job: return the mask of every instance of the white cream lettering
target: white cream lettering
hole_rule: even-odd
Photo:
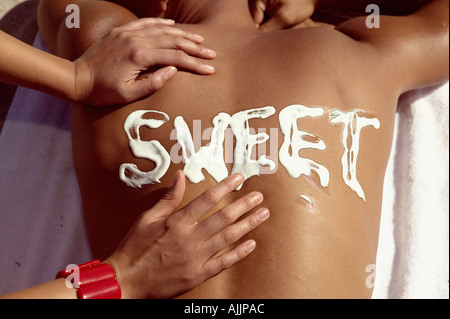
[[[265,151],[265,144],[270,138],[272,151],[272,140],[278,143],[277,133],[272,136],[272,131],[278,133],[277,129],[271,130],[271,136],[260,130],[254,135],[255,130],[249,126],[249,119],[265,119],[275,114],[275,108],[270,106],[238,112],[231,116],[226,113],[220,113],[213,120],[213,128],[208,128],[211,142],[206,146],[201,147],[201,134],[199,130],[192,136],[184,119],[180,115],[174,119],[175,130],[170,134],[170,139],[179,142],[172,147],[170,155],[158,141],[142,141],[138,131],[143,125],[153,129],[159,128],[170,119],[165,113],[157,111],[135,111],[125,121],[124,128],[128,136],[130,148],[135,156],[153,161],[156,166],[151,172],[141,172],[135,164],[122,164],[120,168],[120,179],[130,187],[139,188],[146,184],[158,183],[168,170],[171,160],[175,163],[184,162],[184,171],[191,183],[198,183],[206,179],[201,170],[205,169],[218,183],[229,175],[225,163],[232,162],[231,174],[240,173],[246,179],[263,174],[263,168],[270,168],[268,174],[272,174],[276,166],[275,162],[262,155],[253,160],[256,146],[260,145]],[[329,170],[324,166],[310,159],[301,157],[299,153],[304,149],[315,149],[321,151],[326,149],[326,143],[313,134],[298,129],[297,120],[308,117],[316,118],[325,115],[324,109],[307,107],[302,105],[289,105],[279,112],[279,124],[284,140],[278,154],[280,162],[291,177],[296,178],[303,174],[309,176],[316,172],[322,187],[328,187],[330,178]],[[343,182],[365,201],[365,194],[356,176],[357,162],[360,144],[361,129],[368,126],[380,129],[380,121],[374,117],[367,117],[362,111],[353,111],[346,113],[336,110],[330,113],[330,123],[335,124],[343,124],[342,142],[344,146],[344,153],[341,159]],[[162,114],[163,120],[143,119],[144,114]],[[300,196],[312,205],[311,199],[306,195]],[[227,134],[235,137],[235,146],[233,151],[232,140]],[[232,158],[229,153],[228,148],[233,154]],[[230,126],[232,133],[227,130]],[[227,146],[224,153],[224,144]]]
[[[234,160],[231,174],[239,173],[244,176],[244,181],[253,176],[260,174],[260,168],[263,166],[269,166],[270,170],[275,169],[276,165],[264,155],[261,156],[256,160],[251,159],[252,150],[255,145],[265,143],[270,137],[265,133],[250,134],[248,120],[254,118],[267,118],[275,113],[275,108],[270,106],[261,108],[248,110],[236,113],[232,116],[230,125],[236,140],[236,144],[234,152]],[[241,184],[238,188],[239,190],[242,186]]]
[[[211,139],[209,145],[201,147],[198,152],[195,152],[195,145],[187,125],[182,116],[176,117],[174,121],[178,142],[181,146],[183,158],[185,162],[184,172],[187,178],[193,183],[198,183],[206,179],[202,173],[202,169],[205,168],[212,177],[218,182],[219,182],[228,176],[228,172],[224,160],[224,153],[223,146],[225,134],[224,133],[230,122],[230,116],[225,113],[221,113],[213,119],[214,127],[211,134]]]
[[[124,163],[120,167],[120,179],[130,187],[138,188],[142,188],[142,185],[160,183],[160,178],[162,178],[167,171],[170,165],[170,156],[163,146],[157,140],[147,141],[141,141],[139,129],[143,126],[145,126],[151,129],[159,128],[161,126],[169,120],[168,115],[162,112],[154,111],[135,111],[129,115],[124,124],[124,129],[128,137],[131,150],[136,157],[147,159],[155,163],[156,167],[151,172],[143,172],[139,170],[135,164]],[[143,116],[150,113],[159,114],[163,116],[164,120],[144,119]],[[133,132],[135,137],[130,134]]]
[[[365,201],[365,194],[356,176],[357,164],[357,160],[359,152],[361,129],[367,126],[372,126],[376,129],[380,129],[380,121],[375,118],[366,118],[359,114],[362,112],[354,111],[345,113],[335,110],[331,114],[331,123],[343,123],[344,125],[342,140],[344,147],[344,153],[341,159],[343,178],[345,183],[353,190]]]
[[[326,167],[309,159],[303,158],[299,155],[300,150],[308,148],[320,150],[326,149],[325,143],[319,138],[309,133],[298,130],[297,123],[297,118],[310,117],[318,117],[324,114],[323,108],[311,108],[301,105],[292,105],[283,109],[279,115],[280,129],[285,138],[279,152],[279,160],[286,169],[291,177],[296,178],[303,174],[309,176],[315,171],[319,175],[321,186],[327,187],[329,183],[329,172]],[[305,137],[313,137],[312,141],[305,139]]]
[[[279,131],[278,126],[274,128],[270,128],[269,133],[269,143],[265,143],[259,144],[253,150],[251,155],[253,159],[257,157],[255,156],[260,156],[264,155],[276,164],[278,164],[279,157],[278,156],[279,151],[278,146],[278,137]],[[268,166],[263,166],[260,170],[260,175],[269,175],[277,173],[277,165],[275,168]],[[267,130],[266,128],[258,128],[257,130],[258,134],[266,134]],[[269,144],[269,148],[267,150],[267,144]]]

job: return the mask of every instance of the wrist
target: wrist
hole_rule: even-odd
[[[92,90],[93,83],[92,79],[93,77],[91,71],[89,67],[81,57],[73,62],[73,71],[74,77],[73,75],[74,80],[72,85],[71,96],[68,98],[73,102],[81,103],[86,101],[90,95],[90,93]]]
[[[114,270],[116,274],[116,278],[121,288],[122,294],[122,299],[139,299],[140,297],[135,294],[136,289],[133,287],[131,271],[130,266],[126,266],[126,261],[120,261],[120,257],[117,256],[117,254],[112,255],[103,262],[110,265]]]
[[[61,270],[56,276],[56,279],[64,278],[66,286],[69,288],[75,288],[78,299],[121,299],[121,289],[116,277],[116,274],[113,267],[106,263],[102,263],[98,260],[93,260],[79,265],[70,265],[65,269]]]

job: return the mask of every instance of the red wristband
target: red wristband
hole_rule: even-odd
[[[99,260],[94,260],[71,268],[67,268],[58,272],[56,278],[66,278],[73,274],[72,278],[73,282],[72,283],[75,288],[78,288],[77,295],[79,299],[121,299],[121,290],[116,278],[115,272],[112,266],[105,263],[101,264]]]

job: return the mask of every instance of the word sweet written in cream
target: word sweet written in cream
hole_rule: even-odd
[[[276,163],[264,155],[252,159],[252,151],[257,145],[262,144],[269,140],[269,135],[260,132],[253,135],[248,121],[255,118],[264,119],[274,115],[276,111],[274,107],[269,106],[261,108],[246,110],[230,115],[226,113],[220,113],[212,120],[213,126],[209,145],[200,147],[196,152],[191,132],[182,116],[175,117],[174,124],[176,135],[176,139],[181,150],[184,164],[184,173],[191,183],[199,183],[205,179],[202,170],[206,170],[218,183],[229,175],[225,162],[224,151],[225,131],[230,127],[235,139],[231,174],[239,173],[244,176],[244,181],[254,176],[259,176],[263,167],[274,171]],[[283,143],[278,153],[280,162],[292,178],[297,178],[301,175],[310,176],[314,173],[318,175],[321,186],[325,188],[329,185],[330,175],[329,170],[323,165],[311,159],[300,156],[300,151],[304,149],[326,150],[325,142],[313,134],[301,130],[298,126],[298,119],[309,117],[313,118],[324,116],[325,112],[323,108],[314,108],[301,105],[290,105],[281,110],[278,117],[281,131],[284,137]],[[139,110],[130,114],[123,125],[128,137],[130,147],[135,157],[146,159],[155,163],[155,168],[148,172],[142,172],[135,164],[125,163],[121,165],[119,174],[122,181],[131,187],[140,188],[144,185],[159,183],[161,178],[166,174],[171,162],[171,156],[163,146],[157,140],[143,141],[139,135],[140,128],[145,126],[151,129],[157,129],[169,121],[169,116],[162,112],[150,110]],[[365,201],[365,195],[356,175],[357,158],[359,153],[360,135],[363,128],[370,126],[376,129],[380,129],[380,123],[378,119],[366,116],[363,112],[355,110],[345,113],[334,109],[330,114],[330,123],[343,126],[342,141],[344,148],[344,153],[341,159],[342,169],[342,177],[346,185]],[[162,119],[148,119],[149,115],[154,115]]]

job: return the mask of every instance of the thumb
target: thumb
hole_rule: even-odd
[[[260,26],[260,30],[265,31],[272,31],[281,30],[293,27],[299,24],[307,19],[313,15],[315,8],[314,4],[310,2],[307,4],[297,3],[291,2],[284,5],[275,6],[275,7],[271,9],[269,14],[270,18],[269,20]]]
[[[278,12],[263,24],[260,26],[260,30],[268,32],[273,31],[282,30],[289,26],[286,22],[283,16],[281,16]]]
[[[259,26],[263,21],[264,19],[264,13],[266,10],[267,6],[266,1],[262,0],[252,0],[254,1],[250,1],[249,6],[251,14],[253,18],[255,24]]]
[[[176,172],[172,186],[171,186],[163,196],[153,207],[149,212],[151,211],[152,219],[157,220],[163,219],[167,217],[173,213],[177,209],[181,202],[183,198],[185,191],[185,177],[184,172],[180,170]]]
[[[134,101],[141,98],[146,96],[152,94],[160,89],[176,74],[178,70],[174,66],[169,66],[160,69],[152,73],[147,74],[139,77],[131,86],[129,90],[128,102]]]

